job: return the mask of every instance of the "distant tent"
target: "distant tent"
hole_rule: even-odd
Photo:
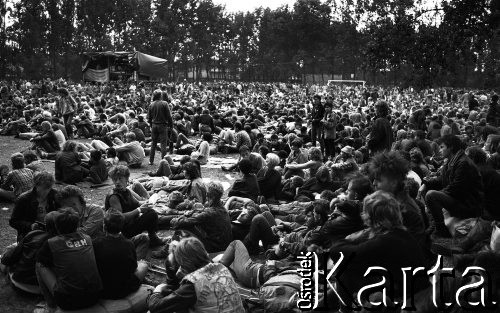
[[[167,60],[146,54],[140,52],[136,52],[134,57],[136,58],[138,64],[138,68],[137,72],[142,75],[147,76],[153,78],[162,78],[168,76],[168,67]]]
[[[84,80],[87,81],[104,82],[116,80],[125,80],[131,78],[134,74],[135,70],[139,75],[151,78],[163,78],[168,77],[168,73],[167,60],[139,52],[115,52],[107,51],[105,52],[87,52],[82,55],[83,60],[82,69]]]

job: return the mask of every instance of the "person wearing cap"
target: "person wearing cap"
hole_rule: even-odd
[[[329,166],[332,171],[333,177],[336,181],[344,181],[345,177],[352,173],[357,172],[359,169],[358,165],[354,157],[354,148],[350,146],[344,146],[341,150],[341,154],[335,158],[334,162]]]
[[[171,113],[170,108],[167,102],[162,100],[162,96],[163,92],[160,90],[155,90],[153,94],[153,103],[149,106],[147,117],[148,121],[151,126],[152,142],[150,156],[150,165],[152,165],[154,161],[156,149],[157,144],[160,143],[161,151],[161,155],[162,159],[167,153],[168,141],[168,129],[173,127],[173,121]]]

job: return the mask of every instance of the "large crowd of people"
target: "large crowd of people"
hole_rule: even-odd
[[[301,266],[296,257],[308,252],[322,253],[335,262],[341,253],[350,258],[350,265],[337,279],[344,281],[341,294],[323,291],[330,310],[348,312],[353,307],[339,298],[353,298],[367,304],[370,299],[351,297],[369,284],[380,281],[364,274],[370,266],[385,267],[396,279],[380,285],[373,297],[400,304],[406,287],[400,271],[405,268],[431,268],[441,255],[459,272],[472,265],[489,272],[486,296],[478,288],[455,298],[456,289],[475,277],[456,275],[436,300],[428,275],[420,278],[412,286],[417,304],[431,312],[441,310],[449,301],[463,301],[455,312],[469,312],[466,303],[480,302],[490,307],[500,300],[500,231],[496,231],[500,214],[500,105],[495,91],[474,91],[445,88],[420,90],[354,85],[313,85],[228,82],[188,83],[77,83],[47,80],[0,82],[0,135],[29,139],[32,147],[11,156],[10,164],[0,165],[0,199],[15,203],[9,223],[17,233],[17,244],[3,253],[2,262],[14,287],[41,293],[46,302],[37,312],[53,312],[57,309],[74,310],[90,307],[102,299],[122,299],[140,288],[153,258],[165,259],[165,283],[157,286],[147,300],[149,312],[242,312],[258,305],[241,297],[239,287],[252,289],[267,288]],[[204,167],[214,165],[217,154],[233,154],[234,163],[218,166],[217,171],[238,173],[227,189],[217,180],[203,180]],[[111,181],[114,187],[101,203],[87,203],[82,189],[74,184],[86,181],[98,187]],[[155,169],[130,182],[130,169],[147,167],[148,162]],[[267,311],[274,312],[298,309],[291,301]],[[41,159],[55,160],[53,173],[44,169]],[[159,237],[158,230],[172,230],[173,236]],[[390,288],[388,293],[380,292],[382,287]]]

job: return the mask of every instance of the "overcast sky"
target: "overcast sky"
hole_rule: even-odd
[[[260,7],[260,6],[264,7],[268,7],[272,9],[275,9],[284,4],[288,4],[290,8],[294,6],[295,0],[213,0],[213,2],[217,4],[221,4],[225,5],[228,12],[236,12],[241,11],[245,12],[248,11],[252,11],[256,8]]]

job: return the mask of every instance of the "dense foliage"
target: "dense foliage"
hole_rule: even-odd
[[[188,70],[199,75],[215,71],[227,73],[226,77],[253,80],[281,80],[301,79],[303,74],[336,74],[348,79],[352,73],[357,78],[386,76],[385,81],[417,86],[445,85],[460,86],[479,84],[475,80],[480,76],[480,84],[487,87],[499,82],[500,56],[500,0],[472,0],[436,1],[436,5],[430,7],[425,0],[297,0],[293,7],[283,6],[275,10],[259,8],[252,12],[228,13],[224,7],[207,0],[26,0],[11,1],[0,0],[2,34],[0,45],[0,76],[37,78],[66,76],[78,78],[80,74],[79,54],[84,51],[122,50],[131,51],[135,50],[168,59],[172,71],[172,78],[187,77]],[[10,22],[4,28],[7,15]]]

